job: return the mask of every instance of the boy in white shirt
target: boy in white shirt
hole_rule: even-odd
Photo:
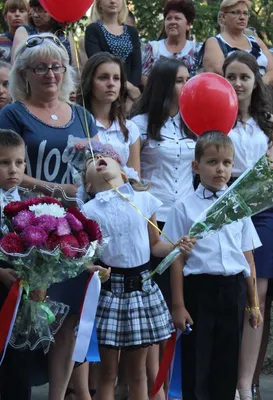
[[[246,297],[250,308],[249,321],[254,329],[263,321],[256,302],[257,297],[253,283],[253,273],[255,269],[252,250],[261,244],[251,220],[247,218],[223,227],[220,231],[204,239],[198,240],[191,254],[186,259],[182,254],[171,267],[172,311],[173,320],[176,327],[185,330],[186,322],[193,326],[193,331],[182,339],[182,382],[183,400],[234,400],[236,388],[239,354],[243,325]],[[225,191],[227,183],[230,179],[233,165],[234,149],[232,142],[228,136],[216,131],[203,133],[197,141],[193,166],[196,173],[200,175],[201,182],[195,193],[176,203],[169,215],[163,231],[173,241],[188,233],[191,226],[198,216],[214,202]]]
[[[25,169],[25,144],[21,136],[9,129],[0,129],[0,213],[5,205],[12,201],[20,201],[20,196],[17,188],[23,180]],[[1,366],[0,381],[0,396],[2,400],[30,400],[31,396],[31,386],[28,379],[28,365],[30,361],[25,356],[25,352],[21,352],[8,347],[4,361]],[[0,311],[10,288],[17,278],[16,273],[8,263],[1,261],[0,266]]]

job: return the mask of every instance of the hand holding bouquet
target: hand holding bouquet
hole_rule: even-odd
[[[54,340],[53,336],[57,332],[69,310],[67,305],[55,302],[46,297],[46,291],[50,285],[75,277],[86,269],[86,265],[90,265],[95,257],[95,253],[102,238],[98,225],[95,221],[89,220],[76,208],[70,208],[65,210],[57,199],[48,197],[32,198],[22,201],[11,202],[3,210],[2,232],[7,232],[0,241],[0,258],[10,263],[20,280],[20,285],[24,290],[23,300],[18,312],[11,336],[10,344],[16,348],[26,348],[35,349],[39,344],[43,345],[45,351],[48,351],[50,343]]]

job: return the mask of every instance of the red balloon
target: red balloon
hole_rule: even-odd
[[[79,1],[71,0],[39,0],[41,5],[54,19],[62,23],[69,23],[74,22],[78,20],[83,17],[92,4],[94,0],[77,0]]]
[[[190,79],[183,88],[180,98],[180,107],[181,115],[185,123],[193,133],[199,136],[206,131],[211,130],[217,130],[222,132],[228,134],[234,125],[238,114],[238,101],[236,93],[233,87],[226,79],[219,75],[212,73],[202,73]]]

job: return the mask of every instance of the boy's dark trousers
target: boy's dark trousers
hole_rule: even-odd
[[[182,386],[183,400],[234,400],[238,373],[238,361],[243,328],[244,313],[246,301],[246,281],[243,274],[228,276],[202,274],[198,275],[191,275],[184,278],[184,290],[185,306],[192,318],[194,323],[192,327],[193,331],[188,335],[182,337]]]
[[[31,400],[31,385],[29,381],[28,362],[23,351],[14,350],[13,348],[9,347],[7,350],[5,358],[2,366],[0,372],[0,388],[1,400]]]

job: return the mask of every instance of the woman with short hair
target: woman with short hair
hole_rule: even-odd
[[[207,39],[204,50],[203,64],[205,72],[214,72],[223,75],[222,68],[226,57],[234,51],[238,50],[242,50],[251,54],[255,57],[260,68],[260,72],[263,77],[264,82],[268,84],[273,82],[273,56],[268,49],[264,42],[256,36],[249,36],[245,34],[251,10],[251,2],[248,0],[223,0],[220,6],[220,16],[223,29],[221,33],[216,36]]]
[[[12,97],[15,102],[4,107],[0,113],[0,124],[2,128],[12,129],[22,136],[26,144],[26,173],[22,186],[33,189],[34,185],[38,191],[46,192],[48,187],[53,189],[59,187],[63,189],[69,197],[75,197],[77,189],[72,183],[71,169],[64,157],[64,151],[67,145],[69,135],[86,138],[86,121],[91,137],[95,136],[97,132],[92,116],[81,107],[68,102],[69,96],[74,86],[73,75],[73,69],[69,64],[69,55],[57,36],[47,33],[29,37],[27,41],[20,44],[17,49],[15,59],[10,76],[10,89]],[[75,335],[74,330],[77,323],[86,285],[88,274],[83,273],[77,277],[51,286],[48,291],[48,295],[54,300],[70,306],[69,314],[64,321],[63,325],[55,337],[55,344],[50,348],[49,367],[49,400],[59,400],[64,398],[66,388],[72,372],[74,363],[71,358],[75,341]],[[87,382],[82,395],[83,399],[90,400]]]
[[[189,39],[189,32],[195,18],[195,10],[193,2],[190,0],[171,0],[166,2],[163,13],[164,19],[164,27],[166,38],[156,41],[152,41],[148,42],[143,52],[142,69],[142,82],[145,86],[152,67],[157,60],[163,57],[168,58],[174,58],[179,59],[184,62],[191,74],[195,73],[196,53],[196,43],[190,40]]]

